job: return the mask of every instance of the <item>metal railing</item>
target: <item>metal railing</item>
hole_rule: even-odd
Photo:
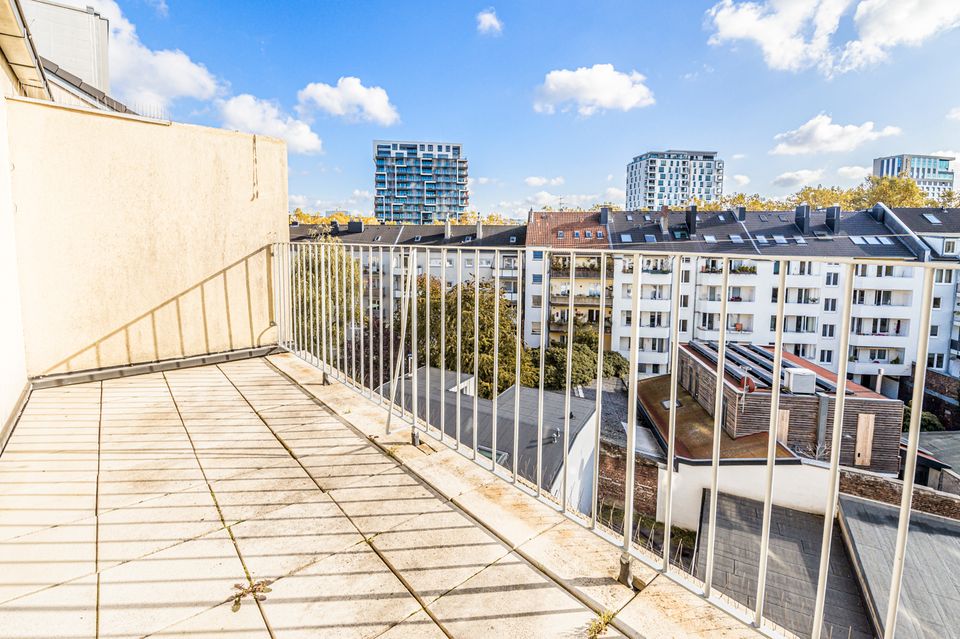
[[[629,559],[639,559],[729,610],[729,599],[716,587],[718,506],[727,384],[712,385],[712,436],[706,522],[696,541],[697,553],[706,552],[705,569],[693,581],[673,542],[677,474],[680,470],[677,447],[682,314],[699,312],[679,305],[685,290],[698,290],[699,260],[715,260],[720,280],[715,363],[703,364],[719,379],[728,379],[729,364],[743,361],[743,354],[732,355],[729,346],[745,337],[727,322],[732,261],[779,262],[770,287],[786,291],[789,260],[753,256],[697,255],[666,253],[605,250],[500,248],[348,245],[331,239],[311,243],[273,244],[274,302],[281,346],[388,409],[387,431],[396,419],[408,424],[417,437],[424,434],[448,445],[610,540],[619,528],[622,576],[629,584]],[[639,319],[645,300],[638,296],[619,298],[622,283],[640,292],[646,269],[599,268],[600,291],[615,283],[614,296],[598,296],[597,338],[590,356],[596,390],[592,398],[583,396],[578,379],[584,375],[584,347],[575,339],[585,323],[575,320],[575,296],[551,297],[553,283],[575,291],[578,268],[559,271],[551,266],[557,257],[575,263],[577,257],[594,257],[599,264],[625,259],[641,265],[645,257],[660,260],[670,278],[668,364],[663,372],[669,387],[664,426],[665,454],[659,468],[657,510],[646,545],[638,535],[643,518],[635,514],[639,420],[650,415],[637,410],[641,321],[613,328],[629,337],[625,391],[625,453],[622,516],[603,522],[600,479],[601,431],[621,426],[604,420],[604,403],[623,399],[603,391],[607,358],[604,329],[617,305]],[[848,392],[835,392],[829,438],[827,475],[815,600],[808,634],[816,639],[828,633],[823,623],[840,488],[841,447]],[[781,382],[769,386],[769,407],[762,487],[763,503],[756,588],[751,613],[739,618],[776,635],[763,611],[767,595],[772,514],[774,508],[782,396]],[[903,581],[922,410],[911,411],[894,554],[882,635],[894,635]],[[835,315],[839,343],[832,361],[837,381],[847,378],[854,293],[856,259],[804,257],[805,262],[840,265],[842,290]],[[934,268],[956,269],[952,264],[870,260],[869,264],[910,268],[919,282],[916,327],[930,327]],[[580,431],[571,432],[574,399],[580,408],[592,401],[595,422],[581,473],[590,477],[571,476],[571,453],[581,454]],[[782,377],[784,341],[786,295],[776,296],[771,343],[761,343],[772,355],[771,379]],[[476,276],[481,254],[500,265],[503,257],[516,257],[515,304],[507,304],[499,268],[486,281]],[[912,406],[922,406],[929,336],[926,330],[915,333]],[[545,449],[562,441],[559,484],[545,484]],[[565,344],[549,344],[545,324],[554,310],[565,311]],[[522,402],[536,415],[533,442],[521,442]],[[479,437],[481,413],[489,411],[490,434]],[[590,498],[585,511],[575,502],[574,485]],[[562,400],[562,419],[551,413]],[[539,296],[542,307],[532,307],[531,296]],[[597,270],[589,268],[589,279],[597,279]],[[497,445],[509,440],[506,451]]]

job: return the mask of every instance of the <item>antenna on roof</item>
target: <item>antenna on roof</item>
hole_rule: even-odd
[[[559,201],[558,206],[560,211],[564,210],[563,209],[563,197],[561,194],[559,197]]]

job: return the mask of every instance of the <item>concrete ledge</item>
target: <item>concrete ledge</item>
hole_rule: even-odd
[[[410,472],[473,519],[585,605],[598,613],[614,613],[609,626],[630,637],[761,637],[766,635],[637,559],[632,560],[635,582],[643,586],[639,594],[617,582],[621,549],[590,529],[589,521],[577,522],[533,495],[475,463],[465,455],[423,434],[420,447],[411,445],[409,424],[394,417],[391,435],[385,434],[386,408],[356,389],[336,382],[326,384],[318,383],[318,370],[289,353],[268,356],[268,361],[328,408],[383,449]]]

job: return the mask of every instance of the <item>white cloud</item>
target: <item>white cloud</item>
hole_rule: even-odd
[[[145,0],[148,5],[152,7],[157,14],[162,17],[167,17],[169,12],[169,8],[165,0]]]
[[[596,64],[591,67],[581,67],[575,70],[553,70],[546,74],[544,82],[538,89],[538,97],[534,104],[534,110],[540,113],[554,114],[558,107],[565,112],[575,105],[579,114],[586,117],[610,109],[626,111],[651,105],[655,102],[652,91],[644,84],[645,77],[636,71],[625,73],[617,71],[612,64]]]
[[[785,0],[747,1],[721,0],[706,13],[714,29],[708,43],[716,45],[744,40],[759,45],[768,68],[793,72],[816,67],[826,77],[859,69],[885,60],[892,48],[902,45],[918,46],[931,37],[960,25],[960,4],[954,0]],[[854,8],[852,20],[856,38],[834,43],[842,19]]]
[[[496,181],[492,178],[488,177],[468,177],[468,188],[471,188],[476,185],[483,185],[492,184]]]
[[[311,83],[298,92],[298,111],[304,118],[314,107],[332,115],[355,121],[370,121],[387,127],[400,121],[399,115],[394,105],[390,103],[387,92],[381,86],[365,87],[359,78],[347,76],[339,78],[336,87],[323,83]]]
[[[960,150],[939,150],[932,153],[930,155],[941,156],[953,157],[956,159],[960,159]]]
[[[552,178],[537,176],[532,176],[525,178],[524,182],[529,186],[534,187],[538,187],[546,185],[551,185],[555,186],[565,184],[565,179],[561,176],[559,176]]]
[[[771,150],[772,154],[791,155],[829,152],[844,152],[851,151],[865,143],[884,137],[898,135],[902,132],[898,127],[888,126],[876,131],[873,121],[867,121],[860,125],[842,125],[833,123],[831,116],[821,113],[796,129],[778,134],[773,138],[780,142]]]
[[[288,194],[288,209],[292,210],[296,208],[302,208],[308,205],[310,200],[307,196],[299,194]]]
[[[291,210],[298,206],[308,212],[312,213],[317,212],[323,214],[329,211],[346,211],[352,215],[372,215],[373,197],[371,191],[354,189],[349,196],[333,198],[311,198],[303,195],[289,196],[289,205]]]
[[[747,157],[746,154],[742,153],[737,153],[732,155],[732,159],[734,160],[738,160],[743,159]]]
[[[733,181],[735,182],[737,186],[741,187],[745,186],[751,182],[750,178],[746,175],[740,174],[736,174],[732,176]]]
[[[837,174],[841,177],[853,180],[861,180],[872,173],[872,168],[867,166],[859,166],[853,165],[851,166],[842,166],[837,169]]]
[[[606,178],[606,179],[608,182],[613,180],[614,176],[613,174],[608,174]]]
[[[625,201],[625,190],[614,187],[609,187],[604,191],[603,200],[606,202],[611,202],[615,204],[623,204]]]
[[[268,135],[285,139],[290,152],[306,154],[322,152],[322,141],[311,129],[308,124],[282,112],[275,103],[257,98],[248,94],[242,94],[220,102],[219,106],[224,128]]]
[[[946,118],[953,120],[960,121],[960,106],[951,109],[947,114]]]
[[[503,24],[496,14],[495,9],[491,7],[480,12],[476,15],[477,31],[483,35],[492,35],[494,36],[502,34]]]
[[[813,170],[809,169],[802,169],[795,171],[782,173],[773,179],[773,184],[777,186],[789,188],[794,188],[811,184],[821,179],[823,175],[824,171],[820,169]]]
[[[150,112],[157,110],[164,111],[177,99],[186,98],[209,101],[222,91],[221,82],[203,65],[194,61],[185,53],[177,49],[151,50],[140,41],[135,25],[126,18],[115,0],[66,0],[70,4],[83,8],[90,4],[108,20],[110,28],[109,51],[111,94],[135,109]],[[154,2],[154,8],[161,12],[165,2]]]

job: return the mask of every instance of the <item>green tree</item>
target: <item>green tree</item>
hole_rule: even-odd
[[[814,186],[806,186],[787,198],[786,203],[787,207],[792,208],[805,203],[816,209],[839,205],[844,210],[850,210],[851,190],[835,187],[825,187],[821,185]]]
[[[920,419],[920,429],[922,432],[943,431],[945,428],[937,416],[929,411],[922,411]],[[911,417],[911,404],[909,401],[904,407],[903,415],[902,430],[905,432],[909,430],[909,425]]]
[[[850,190],[848,204],[851,209],[864,209],[869,208],[880,202],[889,207],[923,207],[926,203],[927,197],[913,179],[903,174],[899,176],[868,176],[861,185]]]

